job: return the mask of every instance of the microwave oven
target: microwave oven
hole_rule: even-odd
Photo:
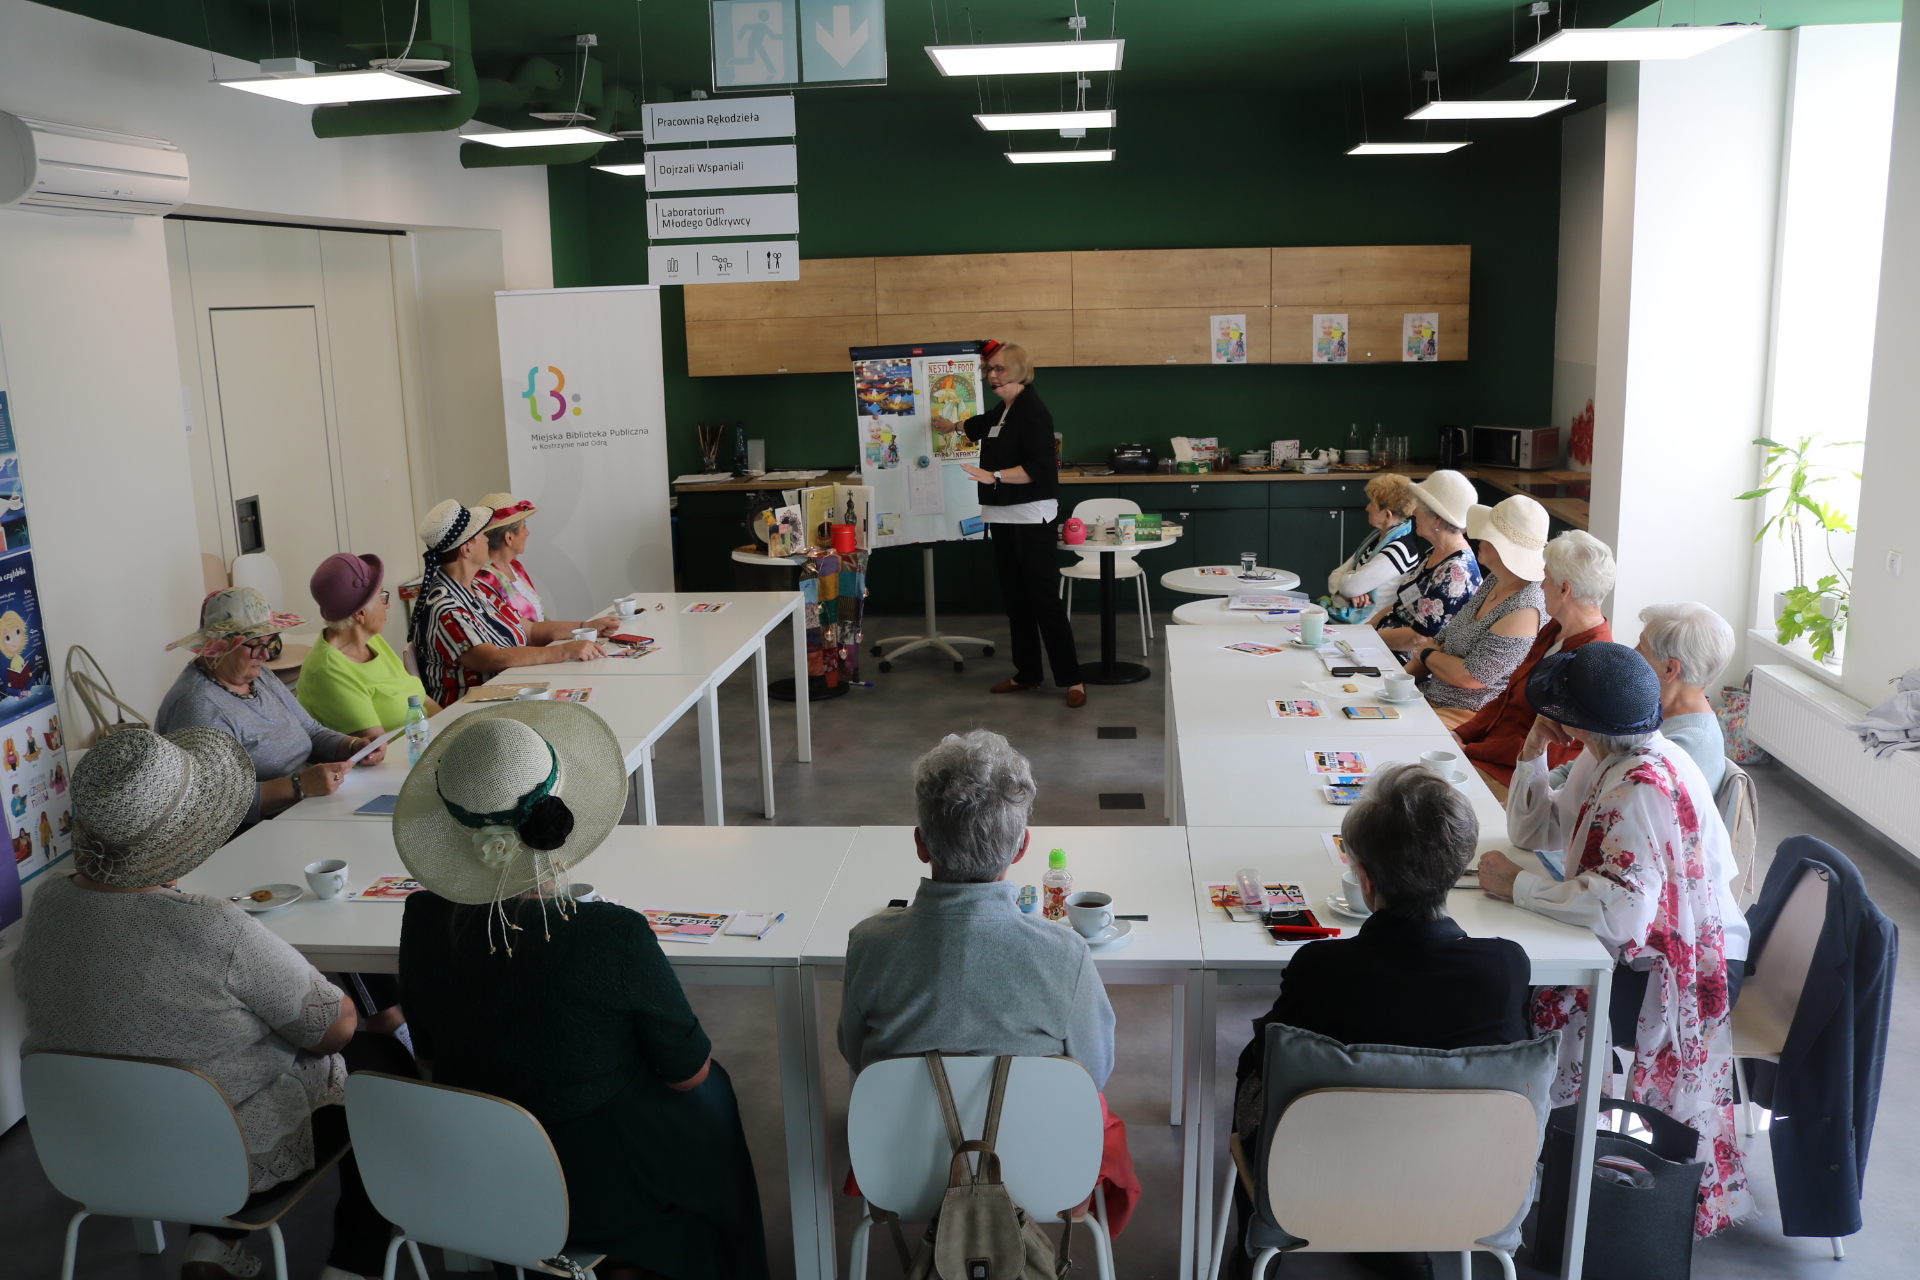
[[[1471,430],[1470,450],[1471,462],[1480,465],[1518,469],[1546,469],[1558,466],[1560,461],[1560,431],[1558,427],[1517,427],[1473,426]]]

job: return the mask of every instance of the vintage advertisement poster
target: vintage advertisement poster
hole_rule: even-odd
[[[934,456],[942,460],[972,460],[978,457],[979,445],[967,438],[961,427],[966,420],[979,414],[979,380],[977,360],[972,355],[925,362],[925,373],[933,427]]]
[[[1403,313],[1403,362],[1434,362],[1438,360],[1438,343],[1439,313]]]
[[[1210,361],[1215,364],[1246,364],[1248,359],[1246,315],[1239,315],[1215,315],[1210,318],[1212,348]]]
[[[1312,363],[1345,363],[1348,359],[1349,318],[1347,313],[1314,314],[1312,320],[1314,333]]]
[[[968,418],[980,415],[985,394],[978,340],[857,348],[851,351],[861,474],[857,495],[836,490],[833,504],[838,523],[856,524],[856,548],[863,550],[964,539],[979,517],[979,486],[965,471],[981,454],[960,428]],[[854,519],[846,519],[849,495],[853,498]]]

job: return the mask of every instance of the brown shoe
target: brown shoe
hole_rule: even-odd
[[[1028,683],[1022,683],[1010,678],[990,688],[989,693],[997,694],[1031,690],[1039,687],[1040,682]]]
[[[1078,708],[1083,706],[1087,699],[1087,693],[1084,685],[1077,685],[1070,688],[1067,693],[1067,707],[1072,708]]]

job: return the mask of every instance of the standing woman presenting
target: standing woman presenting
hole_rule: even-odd
[[[1034,374],[1025,349],[1017,345],[989,343],[982,355],[986,379],[1003,403],[1001,409],[967,419],[960,428],[980,445],[979,466],[965,465],[965,472],[978,483],[983,520],[990,525],[1000,583],[1006,602],[1015,675],[990,689],[996,694],[1033,689],[1043,683],[1042,647],[1057,686],[1067,688],[1067,706],[1077,708],[1087,701],[1071,625],[1059,595],[1055,529],[1059,486],[1052,416],[1030,385]]]

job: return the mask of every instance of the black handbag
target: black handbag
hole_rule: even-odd
[[[1694,1221],[1705,1165],[1695,1159],[1699,1140],[1696,1130],[1643,1104],[1604,1098],[1597,1104],[1600,1115],[1620,1111],[1640,1119],[1650,1131],[1650,1141],[1602,1129],[1596,1136],[1595,1161],[1617,1156],[1645,1168],[1647,1177],[1622,1177],[1593,1170],[1583,1274],[1590,1280],[1686,1280],[1690,1272]],[[1563,1252],[1575,1137],[1575,1106],[1565,1106],[1550,1113],[1543,1153],[1544,1167],[1530,1253],[1531,1265],[1557,1273]]]

